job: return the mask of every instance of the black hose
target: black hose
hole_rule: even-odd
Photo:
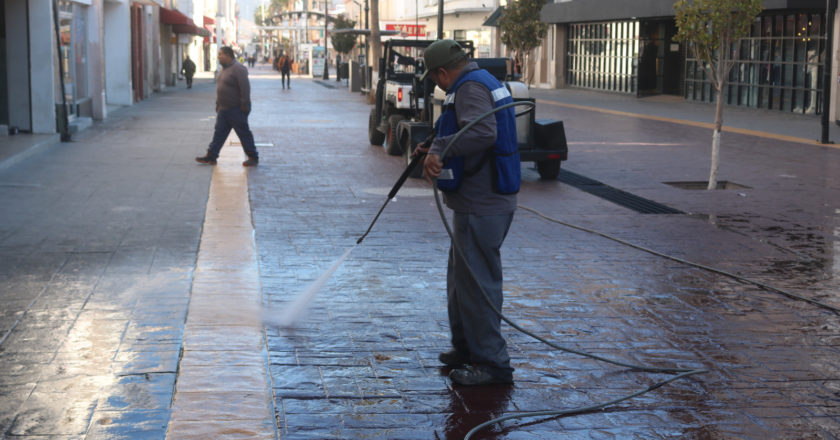
[[[727,271],[698,263],[693,262],[666,254],[638,245],[604,233],[552,218],[534,209],[525,206],[519,205],[519,207],[532,213],[546,220],[588,233],[594,234],[639,250],[673,261],[729,277],[746,284],[752,284],[766,290],[778,293],[792,299],[806,302],[818,307],[840,314],[840,308],[812,299],[748,278],[737,275]]]

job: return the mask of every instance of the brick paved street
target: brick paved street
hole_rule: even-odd
[[[0,439],[182,438],[183,426],[206,428],[205,438],[275,438],[248,396],[262,387],[268,387],[279,439],[455,439],[491,417],[530,411],[574,408],[612,399],[643,389],[668,375],[637,372],[553,350],[504,325],[515,370],[513,387],[453,388],[436,356],[450,347],[444,295],[448,242],[427,183],[411,179],[387,208],[367,239],[355,248],[291,330],[268,326],[255,344],[232,328],[228,337],[190,339],[188,325],[201,283],[196,257],[223,236],[204,211],[226,169],[195,165],[191,158],[203,152],[212,130],[213,85],[205,81],[191,90],[166,91],[78,135],[76,143],[56,145],[0,173],[0,230],[0,396]],[[552,222],[520,208],[502,251],[505,270],[505,313],[521,325],[564,346],[630,362],[711,370],[598,412],[574,416],[509,421],[481,432],[476,438],[521,439],[677,439],[780,438],[830,439],[840,437],[840,319],[832,312]],[[733,272],[839,307],[840,149],[734,133],[724,133],[721,178],[749,188],[710,192],[679,189],[662,183],[707,179],[710,131],[699,126],[564,107],[603,101],[630,113],[636,101],[576,91],[536,91],[538,116],[564,120],[571,154],[563,168],[679,210],[687,214],[640,214],[557,181],[543,182],[526,163],[520,204],[562,221],[591,228],[664,253]],[[231,275],[251,274],[245,253],[254,252],[263,304],[280,310],[357,241],[379,208],[405,163],[367,142],[367,103],[338,82],[293,78],[291,90],[281,90],[278,78],[260,65],[252,74],[254,109],[250,122],[260,148],[261,163],[246,172],[255,250],[231,244]],[[214,278],[218,289],[200,311],[221,312],[231,304],[221,278]],[[643,101],[645,107],[673,106],[675,117],[690,117],[684,103]],[[772,133],[784,125],[768,114],[765,125],[751,128]],[[244,365],[265,367],[266,374],[241,377]],[[254,287],[231,284],[229,296],[237,298]],[[224,207],[207,213],[228,227]],[[213,256],[212,266],[224,273],[224,254]],[[204,362],[184,361],[196,346]],[[242,150],[228,145],[224,151],[236,161]],[[185,403],[184,396],[206,396],[200,403]],[[235,387],[219,377],[241,379]],[[195,365],[188,379],[178,374]]]

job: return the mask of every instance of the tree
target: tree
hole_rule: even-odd
[[[260,5],[255,9],[254,20],[255,24],[263,26],[269,26],[274,25],[274,21],[275,17],[283,12],[283,11],[291,8],[291,4],[290,0],[270,0],[267,5]]]
[[[548,25],[541,21],[540,13],[547,0],[516,0],[508,3],[505,7],[499,21],[499,25],[502,32],[501,37],[503,43],[513,51],[515,60],[526,69],[524,76],[529,85],[533,81],[534,71],[532,67],[532,51],[541,44],[547,32]]]
[[[268,5],[259,5],[254,12],[254,22],[259,26],[273,26],[275,23],[275,18],[284,11],[291,11],[294,6],[294,2],[291,0],[269,0]]]
[[[333,47],[336,51],[342,54],[346,54],[354,48],[356,44],[356,35],[352,34],[337,34],[333,32],[330,37]],[[333,19],[333,29],[353,29],[357,22],[347,18],[344,14],[340,14]]]
[[[675,40],[689,44],[689,48],[703,68],[716,92],[716,109],[713,135],[711,165],[708,189],[713,191],[717,186],[721,132],[723,121],[723,95],[730,71],[739,57],[740,39],[747,36],[754,19],[762,11],[762,0],[678,0],[674,6],[678,31]]]

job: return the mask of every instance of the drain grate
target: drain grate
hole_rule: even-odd
[[[316,83],[327,88],[334,89],[336,88],[336,86],[322,81],[313,81]]]
[[[663,182],[664,184],[686,190],[707,190],[708,186],[708,181],[682,181],[680,182]],[[751,189],[751,187],[733,182],[727,181],[718,181],[716,188],[718,190],[728,190]]]
[[[605,184],[596,180],[565,170],[560,169],[558,180],[583,191],[640,213],[645,214],[684,214],[683,212],[651,200],[640,197]]]

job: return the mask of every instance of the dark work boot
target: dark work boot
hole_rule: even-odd
[[[249,157],[247,160],[242,163],[243,166],[248,167],[253,166],[257,166],[260,160],[256,157]]]
[[[453,349],[453,350],[439,354],[439,361],[443,364],[449,367],[459,367],[469,362],[469,356],[458,351]]]
[[[200,157],[196,157],[195,160],[197,162],[203,164],[215,165],[217,162],[215,158],[209,158],[211,157],[204,155],[206,156]]]
[[[452,370],[449,375],[453,383],[464,386],[474,386],[496,384],[509,384],[513,383],[512,372],[498,370],[480,365],[470,365],[464,368]]]

